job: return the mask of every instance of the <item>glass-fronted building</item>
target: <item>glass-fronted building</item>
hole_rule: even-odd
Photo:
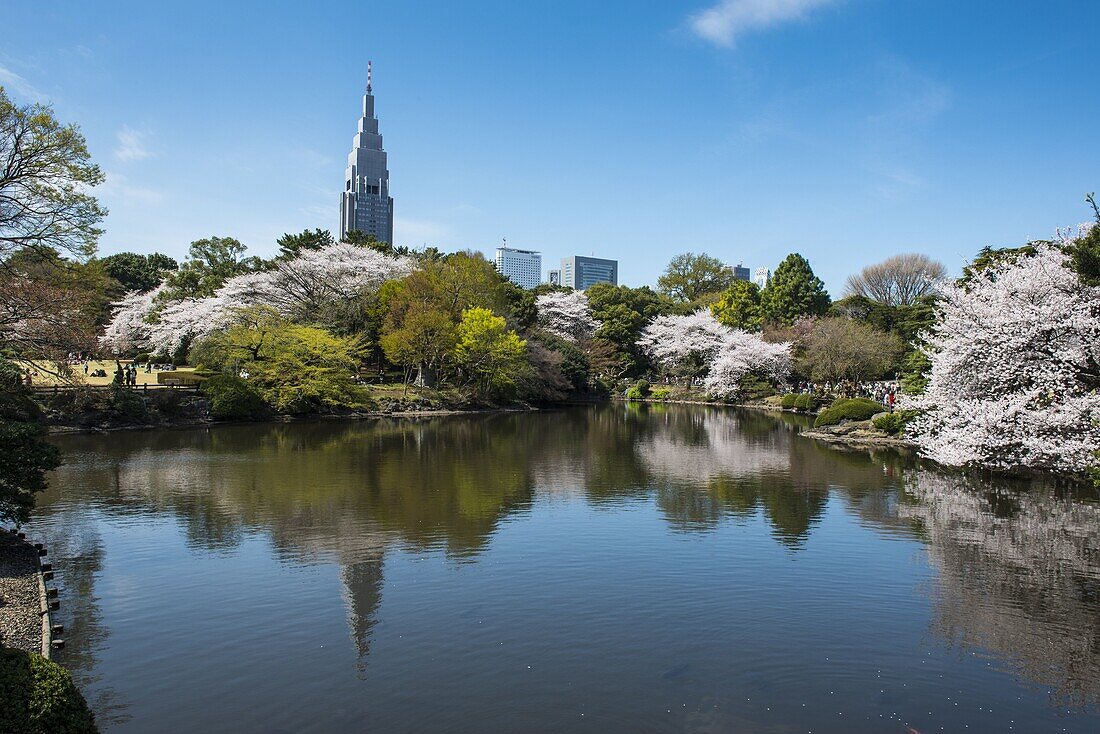
[[[617,285],[617,260],[612,260],[592,257],[578,256],[572,256],[561,259],[561,285],[579,290],[585,290],[596,283],[605,282]]]

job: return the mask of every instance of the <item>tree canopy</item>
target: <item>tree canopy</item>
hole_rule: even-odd
[[[762,325],[761,302],[761,290],[757,284],[751,281],[736,280],[730,286],[710,308],[712,313],[719,322],[727,326],[748,331],[759,331]]]
[[[658,289],[661,293],[677,301],[692,303],[705,296],[719,293],[729,288],[735,279],[733,269],[718,259],[703,253],[698,254],[687,252],[674,257],[657,281]]]
[[[776,269],[771,280],[761,293],[761,308],[763,319],[784,325],[789,325],[802,316],[822,315],[828,310],[831,300],[820,278],[815,275],[808,261],[801,254],[791,253]]]
[[[940,284],[946,278],[946,267],[923,254],[909,253],[892,256],[881,262],[864,268],[860,273],[848,277],[846,288],[846,296],[861,296],[888,306],[912,306],[924,298],[934,296]]]
[[[76,125],[63,125],[57,121],[50,107],[40,104],[17,106],[0,86],[0,260],[14,251],[27,248],[44,252],[53,251],[81,258],[93,255],[102,229],[98,226],[106,213],[88,189],[104,182],[104,174],[91,160],[84,137]]]

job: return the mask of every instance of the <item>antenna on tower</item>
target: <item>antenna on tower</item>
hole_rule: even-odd
[[[366,90],[368,94],[372,92],[372,61],[368,59],[368,66],[367,85]]]

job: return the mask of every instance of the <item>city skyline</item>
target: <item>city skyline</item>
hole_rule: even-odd
[[[1096,189],[1100,155],[1086,145],[1100,102],[1081,91],[1093,85],[1088,29],[1100,22],[1100,7],[1079,1],[1041,9],[1006,5],[996,16],[940,0],[909,6],[870,0],[790,2],[790,13],[736,14],[738,3],[698,0],[631,14],[627,3],[583,4],[567,1],[536,13],[495,3],[475,3],[464,12],[450,6],[258,10],[260,5],[215,6],[98,8],[16,0],[5,9],[8,33],[0,43],[0,82],[17,102],[48,101],[62,121],[80,124],[108,182],[95,191],[110,211],[100,252],[158,250],[180,258],[191,241],[213,235],[237,237],[259,256],[271,256],[280,234],[318,227],[335,230],[334,181],[346,152],[351,90],[363,88],[367,50],[385,72],[385,127],[399,205],[394,225],[396,243],[482,251],[504,231],[518,243],[559,243],[621,261],[623,283],[652,284],[673,255],[689,250],[772,269],[791,251],[803,254],[836,297],[847,275],[892,253],[919,251],[944,262],[954,274],[985,245],[1014,246],[1090,218],[1081,196]],[[659,205],[638,191],[656,172]],[[356,45],[342,39],[349,23],[365,29]],[[273,42],[285,45],[281,54],[263,53]],[[1073,100],[1051,113],[1055,99]]]

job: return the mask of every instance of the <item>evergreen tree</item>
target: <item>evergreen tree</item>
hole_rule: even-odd
[[[808,261],[798,253],[792,253],[778,266],[769,284],[761,293],[761,307],[763,320],[788,326],[801,316],[825,315],[832,301],[820,278],[815,276]]]

